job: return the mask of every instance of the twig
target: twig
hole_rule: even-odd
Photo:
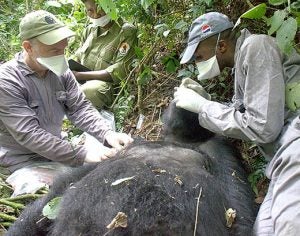
[[[110,109],[114,109],[113,108],[121,95],[125,88],[129,80],[134,72],[135,72],[136,68],[133,68],[130,72],[121,88],[118,94],[114,100],[113,104],[110,106]]]
[[[158,133],[156,137],[156,140],[155,141],[159,140],[160,135],[162,130],[162,128],[160,126]]]
[[[246,0],[247,3],[249,7],[253,8],[255,6],[249,1],[251,0]]]
[[[44,195],[42,194],[24,194],[26,195],[22,195],[11,198],[4,198],[0,199],[0,200],[4,200],[12,202],[17,201],[31,199],[36,199],[41,197],[42,196]]]
[[[0,213],[0,218],[7,221],[12,221],[12,222],[16,221],[17,218],[13,216],[8,215],[4,213]]]
[[[158,86],[161,87],[167,83],[168,83],[171,78],[171,76],[167,76],[167,78]],[[158,88],[154,90],[153,89],[151,93],[146,96],[143,100],[143,102],[150,97],[153,93],[157,92],[157,90]]]
[[[111,229],[107,231],[103,236],[107,236],[113,229]]]
[[[155,53],[156,51],[154,50],[157,45],[161,42],[161,40],[157,40],[149,51],[149,53],[143,57],[139,64],[139,66],[132,69],[127,77],[118,94],[116,98],[115,98],[113,103],[110,107],[110,109],[113,109],[115,105],[125,88],[129,80],[132,76],[134,72],[137,74],[139,74],[142,68],[142,65],[147,64],[148,62],[152,57]]]
[[[5,187],[11,190],[13,190],[13,188],[9,185],[3,182],[1,182],[0,185],[1,186]]]
[[[155,54],[157,52],[156,48],[159,47],[162,40],[162,38],[159,38],[153,45],[149,51],[150,52],[146,55],[144,57],[141,61],[138,68],[138,72],[137,75],[142,69],[144,64],[148,64],[148,63]],[[143,113],[142,98],[142,85],[138,83],[137,82],[138,87],[137,102],[138,109],[140,114]]]
[[[14,223],[10,222],[1,222],[0,225],[4,227],[2,228],[9,227]],[[0,232],[1,233],[1,230]],[[0,235],[1,235],[2,234],[0,234]]]
[[[151,117],[151,122],[153,122],[154,117],[157,107],[155,104],[154,110]]]
[[[21,210],[25,208],[25,207],[24,205],[19,203],[11,202],[7,200],[0,199],[0,203],[11,207],[15,209],[19,209]]]
[[[200,199],[202,192],[202,188],[201,186],[197,200],[196,214],[195,219],[194,235],[193,233],[194,236],[196,235],[197,228],[198,218],[199,207]]]

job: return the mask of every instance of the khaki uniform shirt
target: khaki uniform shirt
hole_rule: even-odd
[[[82,44],[75,54],[80,63],[92,70],[102,70],[104,69],[111,74],[114,82],[118,84],[122,79],[126,79],[129,71],[129,67],[134,57],[135,53],[134,48],[137,44],[137,30],[132,24],[119,22],[118,23],[114,22],[112,26],[107,30],[105,30],[100,27],[94,27],[90,24],[84,32],[81,40]]]

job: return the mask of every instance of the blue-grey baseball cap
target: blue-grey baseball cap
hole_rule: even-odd
[[[230,28],[233,28],[234,26],[233,22],[229,20],[229,18],[225,15],[221,13],[217,12],[211,12],[204,14],[194,20],[191,26],[189,31],[188,44],[183,54],[182,58],[180,62],[182,64],[188,63],[191,59],[195,52],[200,42],[210,37]]]

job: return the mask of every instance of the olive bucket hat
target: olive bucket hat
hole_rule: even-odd
[[[202,15],[193,21],[189,31],[188,44],[183,54],[182,58],[180,62],[182,64],[184,64],[190,61],[194,54],[200,42],[210,37],[230,28],[234,27],[233,21],[232,23],[227,16],[221,13],[217,12],[211,12]]]
[[[37,38],[41,42],[47,45],[51,45],[56,43],[66,38],[72,37],[76,34],[71,30],[63,23],[59,20],[52,14],[46,11],[42,10],[37,10],[39,11],[34,11],[27,14],[23,17],[19,25],[20,37],[22,41],[34,38]]]

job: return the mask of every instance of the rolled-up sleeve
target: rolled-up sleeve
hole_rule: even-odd
[[[284,124],[285,88],[281,58],[281,54],[273,41],[262,35],[260,36],[250,36],[244,43],[240,50],[240,55],[238,58],[235,79],[239,82],[236,88],[242,91],[243,97],[242,99],[245,110],[244,112],[237,111],[234,106],[229,106],[211,101],[204,105],[199,115],[199,121],[201,125],[213,131],[230,137],[253,141],[257,143],[268,143],[274,141],[279,134]]]

